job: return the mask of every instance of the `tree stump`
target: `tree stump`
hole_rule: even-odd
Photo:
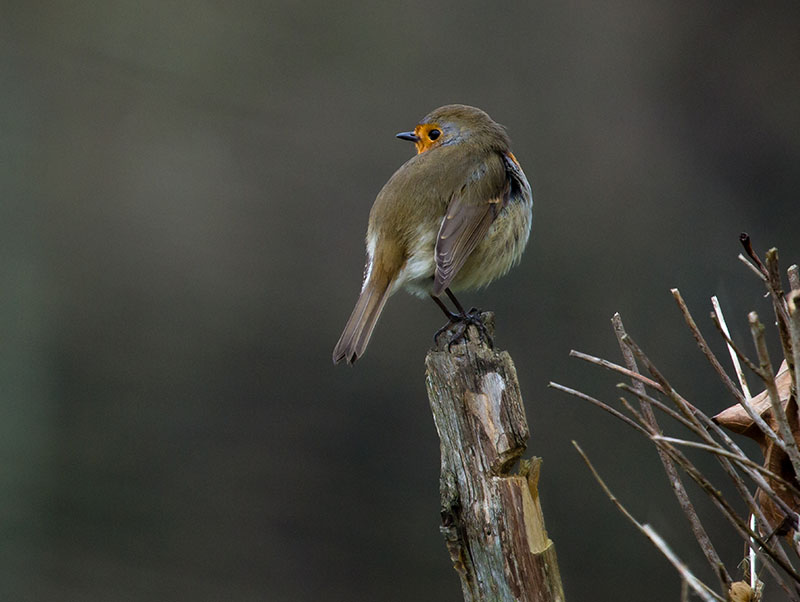
[[[454,566],[460,577],[465,602],[507,601],[544,602],[564,601],[564,597],[554,545],[546,533],[538,493],[541,459],[521,460],[519,473],[511,474],[512,468],[525,451],[529,431],[514,365],[508,353],[493,350],[480,340],[476,329],[470,325],[467,341],[448,347],[449,332],[442,333],[436,346],[426,356],[426,380],[430,404],[441,443],[441,529]],[[494,315],[486,311],[482,316],[490,334],[494,329]]]

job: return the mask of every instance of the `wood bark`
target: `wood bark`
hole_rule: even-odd
[[[460,576],[464,598],[468,602],[508,601],[549,602],[563,601],[564,597],[554,545],[546,533],[538,492],[541,459],[521,460],[519,472],[510,472],[526,449],[529,431],[514,364],[508,353],[494,350],[480,340],[475,327],[469,327],[467,341],[449,346],[449,332],[442,333],[439,344],[426,357],[426,380],[430,404],[441,444],[441,529],[454,567]],[[483,321],[493,331],[493,315],[485,312]]]

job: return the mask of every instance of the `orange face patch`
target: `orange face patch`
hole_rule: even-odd
[[[434,124],[420,124],[415,127],[414,132],[418,139],[415,143],[418,154],[425,152],[438,145],[441,141],[443,137],[443,132],[438,124],[432,123]]]

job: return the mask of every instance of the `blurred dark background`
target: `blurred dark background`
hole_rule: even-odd
[[[569,600],[676,600],[680,582],[673,570],[606,500],[569,444],[579,440],[620,498],[641,521],[651,523],[704,579],[712,578],[669,491],[654,451],[633,432],[594,408],[546,388],[551,379],[613,401],[618,378],[567,357],[571,348],[619,359],[609,319],[619,310],[628,329],[683,394],[711,413],[732,403],[684,328],[668,289],[678,286],[722,358],[727,357],[708,318],[710,295],[719,295],[735,338],[750,350],[745,313],[752,308],[771,319],[760,285],[737,259],[739,231],[749,231],[759,252],[778,245],[785,267],[800,259],[800,5],[796,2],[756,3],[653,1],[491,3],[487,2],[145,2],[4,2],[0,23],[0,497],[0,597],[5,600],[460,601],[460,588],[438,530],[439,449],[424,386],[424,355],[442,316],[434,304],[398,293],[389,303],[365,357],[353,368],[331,366],[330,353],[360,289],[367,215],[377,190],[414,149],[393,138],[441,103],[477,104],[508,127],[535,193],[534,232],[522,265],[484,291],[464,295],[464,303],[497,311],[497,343],[515,358],[533,434],[529,451],[545,459],[540,491]],[[726,524],[701,500],[709,530],[732,571],[744,551]]]

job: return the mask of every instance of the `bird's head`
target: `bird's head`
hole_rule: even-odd
[[[507,150],[510,145],[509,139],[503,126],[493,121],[489,115],[480,109],[466,105],[454,104],[442,106],[434,110],[422,119],[413,131],[397,133],[396,137],[414,142],[418,153],[426,152],[441,146],[471,142],[500,150]]]

